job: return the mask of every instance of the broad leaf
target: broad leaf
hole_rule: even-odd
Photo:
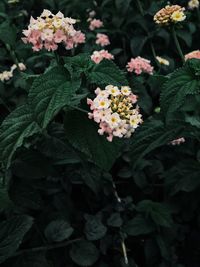
[[[34,120],[33,114],[28,105],[22,105],[11,113],[4,121],[1,126],[0,131],[0,161],[4,163],[7,168],[10,166],[11,160],[13,156],[17,149],[18,148],[22,146],[25,139],[26,138],[31,136],[40,131],[40,129],[38,125]]]
[[[62,67],[55,67],[39,77],[35,80],[30,90],[29,97],[29,101],[34,111],[36,119],[39,124],[44,129],[52,119],[64,106],[68,105],[73,102],[73,98],[77,89],[79,88],[80,84],[79,80],[75,81],[72,81],[67,70]]]
[[[87,75],[91,82],[97,84],[102,85],[100,84],[107,85],[111,84],[117,86],[128,85],[127,79],[126,78],[124,72],[119,69],[112,61],[104,60],[98,64],[95,65],[93,69],[89,72],[88,71],[88,75]]]
[[[88,119],[87,115],[81,113],[76,111],[71,111],[66,114],[65,124],[66,134],[68,141],[78,150],[82,152],[87,155],[89,159],[98,165],[101,169],[109,170],[112,166],[114,162],[120,154],[120,145],[115,142],[111,142],[113,143],[108,142],[105,136],[100,136],[97,131],[98,129],[95,123],[89,119]]]

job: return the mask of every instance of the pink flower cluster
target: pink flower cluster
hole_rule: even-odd
[[[193,51],[185,55],[185,60],[196,58],[196,59],[200,59],[200,50],[197,50]]]
[[[2,81],[2,82],[10,80],[13,76],[14,70],[17,69],[17,65],[16,64],[12,65],[12,66],[9,71],[4,71],[1,73],[0,74],[0,81]],[[26,70],[26,66],[22,63],[20,63],[19,62],[18,67],[20,71],[24,71]]]
[[[176,146],[174,145],[179,145],[185,142],[185,138],[183,137],[176,139],[170,142],[171,145]]]
[[[96,96],[94,100],[88,99],[87,98],[87,102],[92,112],[88,114],[90,119],[92,119],[99,124],[99,128],[98,133],[101,135],[106,134],[108,141],[112,142],[113,137],[124,138],[130,138],[132,134],[135,130],[142,122],[142,116],[139,112],[139,107],[136,105],[137,101],[137,96],[131,92],[131,88],[127,86],[122,86],[121,88],[111,85],[105,86],[105,91],[98,88],[95,90]]]
[[[90,21],[89,29],[92,31],[96,29],[101,28],[103,26],[103,22],[101,20],[97,19],[91,19],[93,20],[89,19]]]
[[[133,58],[129,61],[131,62],[128,62],[127,66],[127,70],[130,72],[134,72],[138,75],[140,75],[142,73],[147,73],[152,75],[153,73],[153,66],[151,66],[151,62],[148,60],[139,56],[135,58]]]
[[[66,49],[70,49],[74,48],[78,44],[85,42],[85,35],[80,31],[76,31],[73,26],[76,22],[76,20],[67,17],[65,18],[63,14],[59,12],[55,15],[50,12],[50,11],[45,9],[40,16],[35,19],[32,16],[27,30],[22,30],[25,37],[21,39],[26,43],[29,43],[33,45],[33,50],[38,51],[44,48],[49,51],[54,51],[58,49],[58,44],[63,43]]]
[[[91,56],[91,60],[95,62],[97,64],[99,64],[103,59],[107,59],[110,60],[114,59],[114,56],[106,50],[102,50],[98,51],[94,51],[92,55]]]
[[[97,44],[103,47],[109,45],[110,43],[109,37],[105,34],[98,33],[96,37],[97,37],[96,41],[96,45]]]

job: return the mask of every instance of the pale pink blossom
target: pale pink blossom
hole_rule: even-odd
[[[114,59],[114,56],[106,50],[102,50],[98,51],[94,51],[92,55],[91,56],[91,60],[95,62],[97,64],[99,64],[103,59],[107,59],[110,60]]]
[[[103,26],[103,22],[101,20],[97,19],[94,19],[90,21],[89,29],[93,31],[94,30],[102,27]]]
[[[138,75],[141,75],[139,74],[144,73],[153,74],[153,66],[151,66],[151,62],[148,60],[144,58],[137,56],[139,57],[133,58],[129,61],[131,62],[128,62],[127,66],[127,70],[130,72],[134,72]]]
[[[40,16],[36,19],[31,17],[29,25],[27,30],[23,30],[24,37],[22,39],[24,43],[28,43],[32,44],[33,51],[38,51],[44,48],[50,51],[54,51],[58,48],[58,44],[63,43],[66,49],[72,49],[78,45],[76,44],[85,43],[85,35],[80,31],[76,31],[73,25],[76,23],[76,20],[69,18],[65,18],[63,14],[59,12],[55,15],[48,10],[44,10]]]
[[[176,139],[170,142],[171,145],[179,145],[185,142],[185,138],[183,137]]]
[[[109,37],[105,34],[98,33],[97,35],[96,44],[97,44],[103,47],[109,45],[110,44]]]
[[[197,50],[193,51],[185,55],[185,60],[196,58],[196,59],[200,59],[200,50]]]

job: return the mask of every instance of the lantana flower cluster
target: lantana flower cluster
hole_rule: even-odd
[[[172,24],[180,22],[185,20],[186,18],[186,16],[184,12],[185,10],[185,8],[178,5],[167,5],[156,13],[154,17],[154,21],[158,24],[162,26],[166,26],[172,23]]]
[[[50,11],[45,9],[40,16],[35,19],[31,16],[30,23],[28,29],[23,31],[25,37],[21,39],[26,43],[29,43],[33,45],[33,50],[38,51],[44,48],[49,51],[54,51],[58,49],[58,44],[63,43],[66,49],[71,49],[81,43],[85,43],[85,35],[81,31],[77,31],[74,29],[74,25],[76,22],[76,20],[71,18],[65,17],[60,11],[55,15],[50,12]]]
[[[97,44],[103,47],[109,45],[110,43],[109,37],[105,34],[98,33],[96,37],[96,44]]]
[[[96,18],[92,19],[89,19],[90,22],[89,29],[92,31],[96,29],[101,28],[103,26],[103,22],[99,19],[94,19]]]
[[[87,98],[87,102],[92,112],[88,114],[90,119],[92,119],[99,124],[99,128],[98,133],[101,135],[106,134],[108,141],[112,142],[113,137],[124,138],[130,138],[132,134],[135,130],[142,122],[142,116],[137,105],[137,96],[131,92],[131,88],[127,86],[122,86],[121,88],[111,85],[105,86],[105,91],[98,88],[95,91],[96,96],[94,100],[88,99]]]
[[[114,56],[106,50],[103,49],[103,50],[98,51],[94,51],[92,55],[91,56],[91,60],[97,64],[99,64],[103,59],[112,60],[114,59]]]
[[[193,51],[185,55],[185,60],[192,59],[193,58],[200,59],[200,50],[197,50]]]
[[[4,82],[10,80],[13,76],[14,70],[17,69],[17,65],[15,64],[13,65],[12,65],[9,71],[4,71],[1,73],[0,74],[0,81]],[[22,63],[19,63],[18,66],[20,71],[22,71],[26,70],[26,66]]]
[[[129,63],[128,61],[127,67],[126,65],[128,71],[130,72],[134,72],[138,75],[141,75],[139,74],[143,73],[153,74],[153,69],[154,69],[152,65],[151,67],[151,63],[150,60],[148,60],[139,56],[135,58],[133,58],[131,59]]]

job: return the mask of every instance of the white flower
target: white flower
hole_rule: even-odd
[[[180,22],[185,20],[186,18],[186,16],[183,11],[175,11],[171,16],[172,21],[176,23],[176,22]]]
[[[102,90],[98,87],[95,91],[96,95],[103,97],[107,97],[106,98],[110,95],[109,94],[106,90]]]
[[[132,127],[132,128],[136,129],[138,126],[142,121],[141,114],[136,114],[138,113],[135,114],[131,116],[130,117],[130,124]]]
[[[199,7],[199,1],[197,0],[190,0],[188,3],[188,8],[192,10]]]
[[[105,109],[109,108],[110,104],[110,100],[108,98],[98,97],[98,96],[94,99],[93,103],[95,108],[98,109]]]
[[[44,29],[41,35],[41,39],[44,40],[52,41],[54,35],[53,34],[53,30],[49,29],[45,29],[45,31]]]
[[[162,65],[169,66],[170,62],[169,64],[169,61],[159,56],[156,56],[157,61]]]
[[[131,88],[128,86],[122,86],[121,89],[122,94],[127,96],[130,95],[131,91]]]
[[[115,112],[115,113],[112,114],[106,118],[106,121],[111,129],[115,128],[116,126],[117,128],[121,121],[119,114]]]
[[[111,95],[116,96],[120,94],[120,91],[118,87],[117,86],[109,85],[105,87],[105,90]]]
[[[45,17],[46,18],[53,15],[54,14],[50,13],[52,12],[46,9],[45,8],[40,16],[41,17]]]

